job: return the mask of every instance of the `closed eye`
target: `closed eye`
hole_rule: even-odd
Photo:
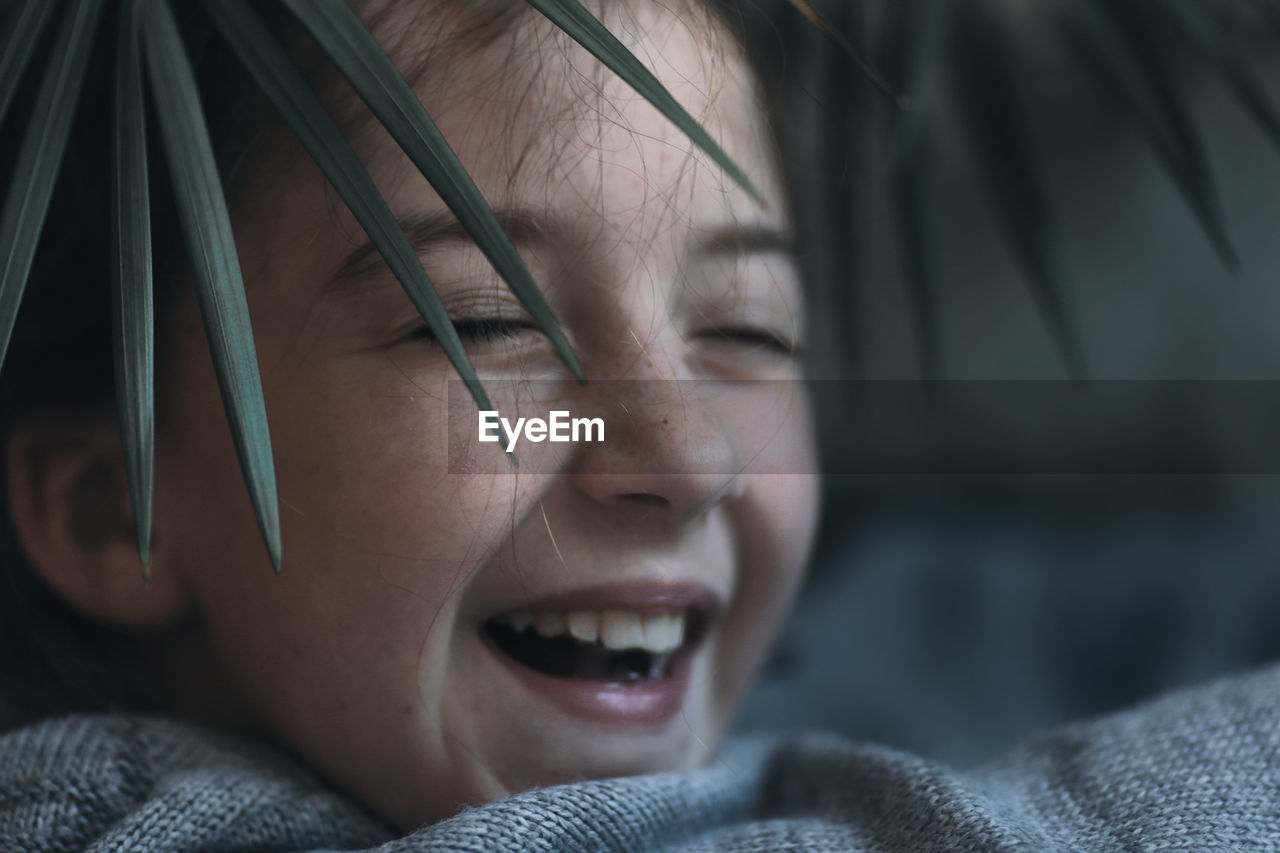
[[[465,342],[488,343],[518,337],[529,332],[539,332],[538,328],[528,319],[482,318],[465,318],[453,321],[453,325],[459,336]],[[412,336],[416,340],[437,341],[436,337],[426,326],[416,329]]]
[[[795,357],[799,352],[796,344],[778,332],[758,327],[716,327],[703,333],[705,337],[716,342],[739,345],[752,349],[767,349],[788,357]]]

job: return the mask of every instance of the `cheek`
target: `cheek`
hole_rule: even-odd
[[[429,540],[426,533],[439,513],[452,511],[456,497],[439,463],[433,400],[396,395],[345,394],[331,387],[320,395],[274,407],[285,415],[273,422],[283,512],[289,525],[299,529],[303,541],[328,540],[330,546],[362,547],[375,542],[379,554],[409,556],[421,555]]]
[[[819,504],[819,478],[815,475],[803,474],[760,475],[752,486],[763,492],[754,512],[755,520],[748,527],[742,538],[744,574],[744,596],[759,590],[763,599],[767,588],[775,598],[760,608],[776,615],[776,621],[786,614],[791,596],[803,577],[811,552],[816,532]],[[763,621],[765,629],[773,621]]]
[[[795,584],[806,565],[816,531],[820,502],[820,479],[811,418],[812,410],[804,383],[793,379],[744,383],[746,394],[729,400],[725,411],[720,412],[721,423],[728,424],[736,459],[741,460],[753,499],[745,512],[749,519],[740,525],[745,563],[753,563],[751,554],[768,554],[770,567],[760,570],[777,577],[778,582]]]
[[[360,561],[405,568],[414,593],[434,597],[455,584],[457,573],[482,564],[510,534],[512,506],[519,500],[515,478],[450,474],[448,468],[448,406],[442,378],[436,383],[408,382],[398,370],[356,370],[350,379],[335,373],[308,389],[292,387],[279,409],[284,415],[273,423],[286,539],[285,567],[298,558],[326,564],[338,553]],[[368,379],[389,373],[398,378],[372,388]]]
[[[739,583],[731,610],[718,641],[719,653],[715,688],[723,726],[740,705],[768,653],[792,605],[810,554],[818,511],[818,477],[811,475],[759,475],[750,483],[747,502],[737,510]]]
[[[275,359],[263,347],[264,380],[278,488],[284,558],[281,578],[274,578],[255,522],[208,355],[186,345],[175,360],[175,396],[160,439],[165,458],[158,459],[157,532],[167,537],[175,566],[191,578],[214,622],[240,598],[272,597],[285,588],[306,596],[317,607],[337,607],[346,596],[362,601],[380,595],[377,586],[393,587],[428,606],[439,605],[463,572],[498,547],[512,523],[509,478],[470,478],[448,474],[445,454],[446,412],[442,399],[443,377],[411,376],[384,357]]]
[[[780,382],[774,387],[788,399],[742,408],[738,422],[744,426],[736,439],[753,446],[752,467],[767,473],[748,474],[747,498],[735,512],[741,573],[733,619],[727,620],[721,641],[726,657],[718,687],[723,708],[736,708],[752,678],[770,648],[792,604],[811,555],[820,508],[820,484],[809,416],[810,410],[799,382]]]
[[[510,538],[516,478],[449,475],[444,455],[445,409],[438,394],[425,394],[422,385],[367,363],[308,370],[279,367],[264,376],[280,500],[284,560],[281,575],[273,575],[252,512],[211,367],[194,358],[165,433],[166,458],[159,463],[168,500],[158,507],[176,570],[191,589],[208,631],[207,639],[241,711],[320,756],[336,731],[381,731],[409,724],[392,715],[411,707],[429,721],[437,713],[455,609],[449,605],[472,572]]]

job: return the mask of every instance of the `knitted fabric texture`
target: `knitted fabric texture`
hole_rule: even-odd
[[[780,851],[784,850],[899,851],[1145,850],[1230,851],[1280,849],[1280,667],[1163,698],[1144,707],[1035,740],[983,768],[960,773],[896,751],[819,736],[737,741],[712,763],[696,771],[573,784],[538,790],[472,809],[399,838],[365,810],[284,757],[249,744],[167,720],[113,716],[63,718],[0,736],[0,851],[279,851],[371,849],[386,853],[417,851]]]

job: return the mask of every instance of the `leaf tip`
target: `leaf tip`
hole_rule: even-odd
[[[1230,239],[1224,229],[1217,228],[1210,231],[1209,238],[1221,264],[1232,274],[1237,274],[1240,269],[1240,259]]]
[[[588,380],[583,367],[572,345],[562,335],[557,334],[553,340],[563,362],[569,369],[580,384],[586,384]]]
[[[149,509],[136,526],[137,545],[141,571],[144,582],[149,582],[152,574],[150,561],[151,557],[150,551],[151,531]]]
[[[270,526],[262,525],[261,531],[274,574],[278,576],[282,571],[282,543],[278,513]]]
[[[759,207],[765,211],[770,211],[772,206],[765,196],[761,193],[749,179],[744,179],[744,188]]]

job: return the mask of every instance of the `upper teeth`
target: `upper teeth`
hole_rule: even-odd
[[[518,632],[527,630],[531,625],[540,636],[551,638],[567,634],[582,642],[600,642],[611,650],[641,649],[656,654],[671,652],[683,645],[686,625],[686,614],[682,612],[645,615],[629,611],[608,610],[600,611],[575,611],[565,612],[520,610],[500,618]]]

